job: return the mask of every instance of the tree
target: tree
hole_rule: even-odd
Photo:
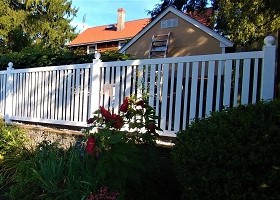
[[[260,47],[263,43],[263,39],[266,35],[271,34],[280,27],[280,4],[275,1],[275,4],[271,4],[271,1],[263,0],[237,0],[233,1],[225,0],[220,0],[215,2],[217,7],[217,11],[215,16],[216,24],[216,29],[221,33],[227,36],[238,45],[242,46],[246,48],[256,48]]]
[[[215,25],[214,29],[221,34],[227,36],[231,40],[237,45],[242,46],[246,48],[257,48],[263,44],[263,38],[267,35],[272,33],[276,30],[280,28],[280,4],[279,0],[210,0],[209,2],[212,6],[214,10],[213,17],[213,21]],[[149,12],[152,18],[156,17],[160,12],[170,5],[174,5],[178,9],[185,12],[192,11],[192,9],[201,12],[207,5],[205,1],[193,0],[163,0],[161,4],[157,4],[154,10]]]
[[[67,42],[71,40],[76,36],[74,32],[76,30],[69,24],[75,15],[76,17],[77,9],[72,7],[71,1],[65,0],[2,0],[0,3],[0,39],[6,49],[6,50],[17,51],[22,48],[14,48],[16,43],[19,46],[30,45],[30,42],[23,43],[26,39],[34,44],[47,48],[55,48],[63,46]]]
[[[184,12],[188,12],[196,10],[201,11],[205,8],[207,4],[207,0],[160,0],[163,2],[160,4],[156,4],[154,9],[150,11],[148,11],[148,14],[150,14],[152,19],[153,19],[157,16],[164,10],[168,7],[171,6],[173,6],[179,10],[183,11]]]
[[[9,50],[13,50],[14,44],[18,44],[18,46],[23,46],[23,44],[18,41],[22,41],[18,33],[21,31],[22,32],[22,36],[24,39],[25,35],[25,34],[23,30],[23,25],[22,27],[23,22],[26,17],[26,13],[22,10],[15,10],[13,6],[12,8],[8,1],[4,0],[5,1],[0,1],[0,44],[1,42],[0,48],[0,52],[6,51]]]

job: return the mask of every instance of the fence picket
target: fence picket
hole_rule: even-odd
[[[183,72],[183,63],[178,63],[177,69],[176,72],[177,81],[176,84],[176,92],[175,90],[176,97],[175,108],[174,125],[174,131],[179,131],[180,129],[181,109],[182,91]]]
[[[212,111],[213,99],[213,94],[215,73],[215,61],[209,61],[208,68],[207,85],[206,102],[205,115],[208,116],[209,116]]]
[[[116,114],[119,113],[120,99],[120,67],[116,67],[116,72],[115,87],[115,91],[114,106],[114,111]]]
[[[254,59],[254,68],[253,83],[253,88],[252,99],[252,103],[256,103],[257,99],[257,95],[258,83],[258,71],[259,61],[258,59]]]
[[[239,86],[240,70],[240,60],[236,60],[236,66],[234,80],[234,93],[233,106],[237,106],[239,104],[238,100],[239,90]]]
[[[188,118],[187,120],[188,114],[188,102],[189,86],[189,79],[190,67],[190,63],[186,63],[185,78],[184,96],[184,100],[183,115],[183,124],[182,128],[184,131],[187,127],[187,122]]]
[[[222,61],[218,61],[218,66],[217,79],[216,94],[216,104],[215,109],[216,111],[220,110],[221,98],[220,100],[221,94],[221,82],[222,74],[224,67],[224,62]]]
[[[201,68],[200,81],[200,88],[199,103],[199,112],[198,117],[201,118],[202,118],[203,107],[204,93],[204,88],[205,72],[205,62],[202,62]]]
[[[84,82],[83,86],[84,84],[83,94],[82,92],[83,96],[83,102],[81,106],[81,120],[79,121],[83,121],[86,122],[87,120],[87,118],[88,114],[85,108],[85,107],[88,103],[88,90],[89,84],[88,86],[89,74],[89,69],[84,69],[84,75],[83,77],[84,81],[82,82]],[[67,98],[66,103],[68,106],[68,100]],[[69,88],[68,86],[67,88]],[[69,77],[68,78],[69,80]],[[67,118],[67,115],[66,116]]]
[[[248,104],[249,96],[249,88],[250,72],[250,59],[245,59],[244,61],[243,68],[242,85],[241,103],[242,104]]]
[[[190,123],[196,118],[196,114],[197,98],[197,90],[198,80],[199,64],[198,62],[194,62],[193,64],[192,62],[192,67],[191,86],[191,91],[190,106],[189,119],[189,123]]]
[[[224,78],[224,82],[223,99],[223,106],[226,107],[230,107],[230,102],[231,86],[231,82],[232,78],[231,80],[232,72],[232,60],[227,60],[225,64]]]
[[[156,103],[155,112],[156,116],[159,116],[160,115],[159,110],[160,112],[160,105],[161,105],[160,101],[162,93],[162,65],[158,65],[157,77],[156,84]]]
[[[171,75],[170,80],[171,84],[170,82],[171,87],[170,85],[169,101],[169,107],[168,124],[168,129],[166,129],[170,131],[172,130],[172,126],[174,123],[172,119],[173,113],[173,98],[175,93],[174,92],[174,87],[175,71],[175,65],[173,65],[175,64],[171,65]]]
[[[161,122],[160,127],[163,129],[165,129],[167,118],[166,114],[167,110],[167,97],[168,87],[168,83],[169,73],[168,75],[169,70],[169,66],[166,64],[164,64],[163,67],[163,79],[162,83],[163,87],[162,96],[161,101],[162,99],[161,110]]]
[[[154,107],[154,101],[155,97],[154,99],[155,89],[155,84],[156,68],[155,70],[156,66],[155,65],[151,65],[150,71],[149,75],[150,73],[149,79],[150,81],[148,95],[149,93],[149,105],[152,107]]]
[[[76,75],[75,73],[76,78],[75,83],[75,104],[74,106],[75,110],[74,121],[79,121],[79,108],[80,100],[79,102],[80,98],[79,100],[80,96],[80,73],[81,73],[80,69],[76,69]],[[62,119],[60,118],[59,118],[60,120]]]

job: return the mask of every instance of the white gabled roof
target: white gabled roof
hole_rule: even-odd
[[[219,41],[220,41],[220,46],[223,47],[232,47],[233,45],[233,43],[226,38],[222,36],[213,30],[209,28],[203,24],[189,16],[175,8],[171,6],[170,6],[166,9],[159,15],[150,23],[143,29],[138,33],[124,46],[118,51],[121,53],[125,52],[125,50],[129,47],[135,42],[150,29],[159,21],[169,12],[171,12],[180,17],[186,21],[192,24],[201,30],[205,32]]]

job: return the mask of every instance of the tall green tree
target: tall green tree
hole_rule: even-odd
[[[214,10],[212,20],[215,25],[214,29],[221,34],[226,36],[237,45],[242,46],[248,49],[249,48],[259,47],[262,43],[264,37],[280,28],[280,0],[211,0],[207,1],[201,0],[162,0],[163,3],[157,4],[153,10],[148,12],[153,19],[167,7],[171,5],[184,12],[192,11],[195,10],[199,12],[203,12],[203,9],[207,6],[212,6]]]
[[[47,48],[57,48],[63,46],[68,41],[72,40],[75,36],[75,28],[70,25],[71,20],[76,16],[77,9],[72,7],[71,1],[67,0],[2,0],[0,3],[0,41],[2,44],[2,50],[18,51],[27,46],[34,44]]]
[[[216,10],[215,16],[216,26],[215,28],[221,33],[229,37],[229,39],[236,43],[238,45],[245,47],[245,49],[255,48],[259,48],[263,44],[263,40],[266,35],[271,34],[275,31],[280,28],[280,2],[273,0],[267,1],[269,0],[216,0],[213,5],[215,6]]]
[[[7,50],[15,50],[13,49],[16,43],[19,46],[23,46],[25,45],[19,41],[23,41],[26,35],[23,30],[23,24],[24,20],[26,17],[26,12],[23,10],[19,10],[12,6],[11,2],[10,2],[6,0],[2,0],[4,1],[0,1],[0,52],[7,52]],[[21,31],[21,35],[19,34]]]

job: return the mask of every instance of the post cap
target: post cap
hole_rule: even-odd
[[[102,55],[98,52],[94,52],[96,53],[94,55],[95,59],[99,60],[101,56]]]
[[[274,45],[275,41],[275,38],[272,36],[270,35],[265,37],[264,42],[266,46],[270,46]]]
[[[12,69],[13,65],[13,63],[11,62],[8,63],[8,68],[11,69]]]

